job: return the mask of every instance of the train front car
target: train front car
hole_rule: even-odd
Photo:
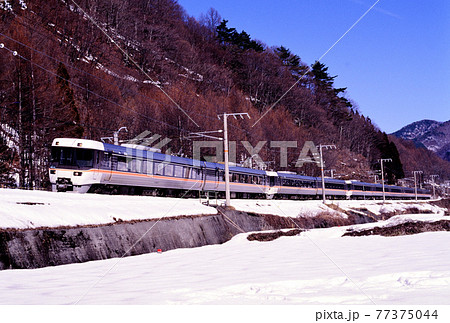
[[[100,183],[102,174],[99,171],[98,166],[102,157],[104,149],[103,143],[91,140],[67,138],[55,138],[52,144],[50,165],[49,172],[50,181],[52,185],[52,191],[67,192],[86,193],[92,185]]]

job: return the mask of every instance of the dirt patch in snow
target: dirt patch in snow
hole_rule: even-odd
[[[369,219],[365,219],[361,216],[350,217],[346,218],[329,212],[322,212],[313,217],[296,217],[298,218],[281,217],[273,215],[264,214],[255,216],[262,216],[266,222],[272,226],[278,228],[303,228],[307,229],[316,228],[326,228],[336,226],[342,226],[361,223],[374,222]],[[250,215],[254,215],[256,214],[249,214]]]
[[[358,231],[351,231],[347,232],[342,236],[367,236],[371,235],[392,236],[410,235],[415,234],[426,232],[445,231],[450,231],[450,221],[446,220],[441,220],[434,222],[408,222],[392,226],[386,227],[375,227],[371,229],[364,230]]]
[[[435,201],[430,202],[430,203],[439,207],[446,208],[445,214],[446,216],[450,216],[450,199],[441,199],[443,200]]]
[[[294,236],[299,234],[305,230],[296,229],[292,229],[294,230],[284,231],[280,231],[261,233],[255,233],[251,234],[246,238],[250,241],[271,241],[276,239],[282,236]]]

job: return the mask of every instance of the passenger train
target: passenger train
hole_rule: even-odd
[[[224,195],[225,187],[224,164],[214,163],[163,154],[142,146],[130,145],[116,145],[85,139],[57,138],[53,139],[49,172],[53,191],[86,193],[133,194],[171,196],[197,196],[203,192],[213,192],[220,197]],[[276,198],[313,199],[322,197],[322,189],[321,178],[297,175],[292,173],[257,170],[238,166],[230,166],[230,190],[232,198]],[[354,199],[381,199],[383,195],[381,184],[325,178],[325,193],[327,198]],[[415,199],[415,189],[405,187],[385,185],[385,197],[389,199]],[[426,190],[418,189],[417,195],[418,199],[427,199],[432,197]]]

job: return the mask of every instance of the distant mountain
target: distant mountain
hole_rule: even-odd
[[[423,120],[412,123],[391,134],[399,138],[410,140],[414,141],[417,147],[424,147],[438,154],[442,158],[450,162],[450,120],[445,122],[440,122],[432,120]]]

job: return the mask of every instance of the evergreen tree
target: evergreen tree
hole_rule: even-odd
[[[255,41],[251,39],[249,34],[243,31],[239,34],[235,28],[228,28],[227,26],[228,20],[223,20],[217,28],[216,33],[217,31],[217,37],[220,43],[225,44],[229,44],[235,46],[244,51],[250,50],[251,49],[257,52],[261,52],[265,50],[262,45]]]
[[[393,161],[385,164],[385,171],[387,182],[390,184],[395,184],[396,180],[404,177],[404,173],[403,168],[397,148],[394,142],[389,141],[387,134],[383,132],[383,133],[379,132],[379,136],[381,137],[377,146],[379,150],[381,158],[388,159],[388,158]]]

